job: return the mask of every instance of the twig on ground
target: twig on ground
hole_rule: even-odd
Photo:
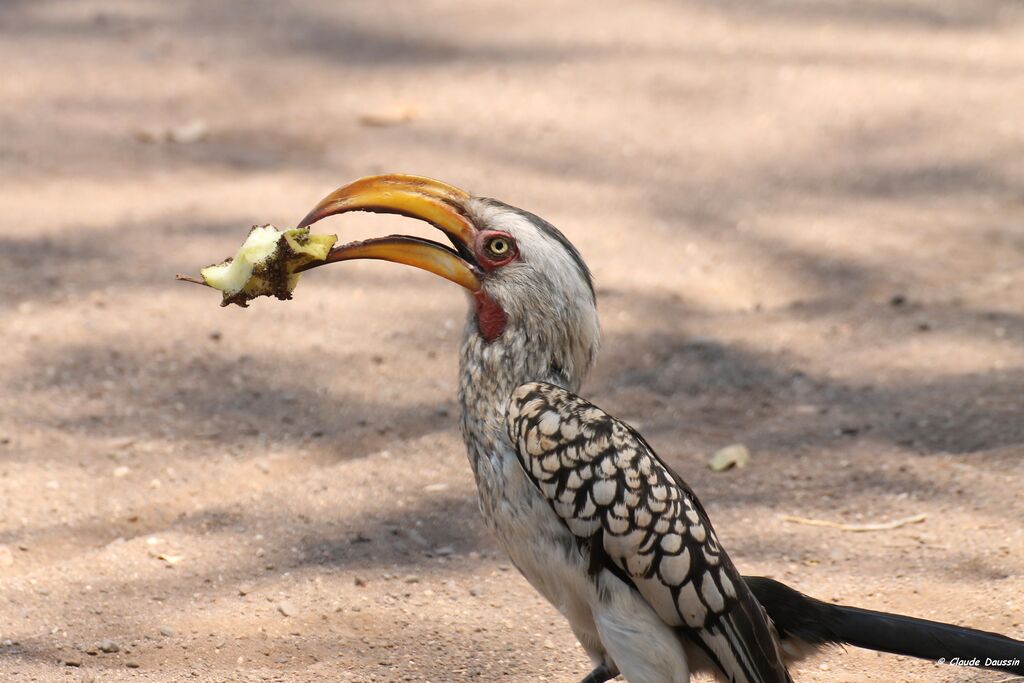
[[[925,512],[908,517],[888,522],[864,524],[846,524],[827,520],[813,519],[787,515],[783,516],[784,521],[806,525],[827,527],[849,532],[859,532],[882,531],[897,529],[907,525],[920,523],[926,520]]]

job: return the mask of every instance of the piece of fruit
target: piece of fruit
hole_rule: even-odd
[[[201,280],[180,276],[179,278],[203,284],[219,290],[223,293],[222,305],[234,304],[245,307],[251,299],[261,296],[274,296],[280,299],[290,299],[300,276],[297,270],[315,261],[324,261],[338,238],[333,235],[314,235],[306,228],[281,231],[270,225],[253,227],[246,239],[234,256],[220,263],[203,268],[200,272]]]

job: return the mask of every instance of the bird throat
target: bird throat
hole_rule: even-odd
[[[545,381],[575,392],[589,369],[595,349],[577,358],[572,356],[572,327],[542,316],[508,317],[499,304],[488,297],[474,294],[475,303],[466,326],[460,354],[459,395],[462,433],[483,500],[498,500],[496,492],[503,490],[508,469],[516,471],[517,461],[508,441],[505,426],[506,407],[511,393],[521,384],[532,381]]]
[[[483,291],[474,292],[477,325],[480,335],[488,342],[493,342],[500,336],[505,329],[508,321],[506,314],[500,305]]]

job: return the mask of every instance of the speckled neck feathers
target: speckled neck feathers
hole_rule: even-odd
[[[482,489],[480,464],[500,465],[499,460],[513,453],[505,435],[504,419],[507,402],[513,390],[528,381],[546,381],[576,392],[596,359],[600,337],[594,291],[589,271],[578,252],[556,228],[539,217],[494,200],[474,198],[465,208],[476,226],[509,234],[518,244],[519,259],[486,273],[467,322],[461,353],[459,398],[461,403],[463,436]],[[501,312],[500,325],[481,313],[480,301],[486,301]],[[500,467],[492,467],[496,486],[502,486]]]
[[[567,338],[573,330],[563,328],[556,323],[535,325],[531,320],[511,319],[501,335],[490,342],[479,331],[475,317],[472,313],[466,327],[460,358],[459,400],[461,409],[461,425],[469,456],[480,485],[481,464],[487,465],[507,451],[504,421],[507,402],[514,389],[528,381],[545,381],[576,392],[596,359],[598,338],[594,337],[588,343]]]

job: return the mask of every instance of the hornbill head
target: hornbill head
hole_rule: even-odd
[[[325,262],[359,259],[379,259],[415,266],[457,283],[470,292],[474,307],[470,328],[487,343],[502,343],[514,330],[529,343],[559,347],[573,368],[565,368],[579,379],[589,370],[597,351],[599,336],[595,296],[590,272],[577,250],[559,230],[540,217],[492,199],[476,197],[439,181],[411,175],[391,174],[363,178],[336,190],[320,201],[298,225],[303,228],[328,216],[354,211],[397,214],[422,220],[443,232],[453,246],[417,237],[395,235],[335,246]]]

